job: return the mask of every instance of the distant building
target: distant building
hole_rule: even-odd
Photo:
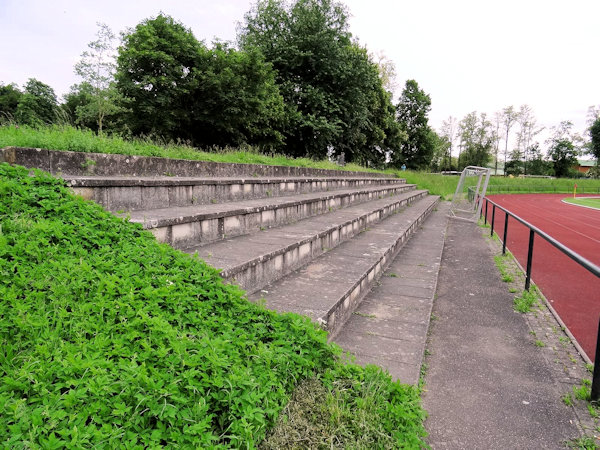
[[[585,174],[593,167],[595,166],[596,162],[593,160],[588,160],[578,159],[578,163],[577,164],[574,168],[578,171]]]

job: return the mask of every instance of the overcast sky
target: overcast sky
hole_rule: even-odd
[[[351,14],[349,31],[373,53],[383,52],[396,66],[399,93],[406,79],[415,79],[432,98],[431,125],[438,130],[442,121],[451,115],[460,119],[472,111],[493,113],[509,105],[527,104],[532,107],[539,123],[549,128],[563,120],[571,120],[579,132],[585,131],[587,107],[600,104],[600,0],[454,0],[344,0]],[[0,0],[0,82],[23,85],[29,77],[34,77],[52,86],[60,98],[78,80],[72,68],[90,41],[94,40],[98,22],[105,22],[117,33],[163,11],[191,28],[197,38],[209,44],[214,38],[235,41],[236,27],[254,2],[247,0],[138,0]]]

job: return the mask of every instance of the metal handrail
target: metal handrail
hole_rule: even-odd
[[[537,234],[563,253],[586,269],[600,279],[600,267],[596,265],[587,259],[575,252],[546,233],[488,198],[484,196],[485,204],[485,223],[487,223],[488,204],[492,204],[491,236],[494,232],[495,214],[497,207],[505,213],[505,217],[503,239],[503,255],[506,251],[506,246],[508,223],[508,216],[512,217],[530,230],[529,244],[526,271],[526,277],[525,290],[529,290],[531,277],[534,239],[535,235]],[[594,364],[594,369],[591,390],[591,400],[595,401],[600,399],[600,364]],[[600,318],[599,321],[595,359],[595,363],[600,361]],[[483,215],[483,210],[480,215]]]

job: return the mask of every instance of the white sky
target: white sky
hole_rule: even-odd
[[[583,132],[586,127],[586,114],[589,106],[600,104],[600,0],[453,0],[343,0],[351,12],[350,31],[372,52],[382,52],[395,63],[400,93],[406,79],[415,79],[432,98],[431,125],[438,130],[442,121],[451,115],[460,119],[472,111],[492,113],[510,105],[530,104],[539,123],[549,128],[563,120],[573,121],[576,131]],[[105,22],[117,33],[163,11],[190,28],[198,39],[209,43],[215,38],[235,40],[237,22],[241,21],[253,2],[248,0],[143,0],[139,1],[121,0],[0,0],[0,82],[22,85],[32,76],[52,86],[60,97],[68,91],[69,86],[79,81],[72,68],[97,32],[96,22]]]

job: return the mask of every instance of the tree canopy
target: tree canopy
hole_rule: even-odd
[[[299,0],[291,4],[277,0],[260,0],[246,16],[238,36],[239,45],[245,52],[256,47],[276,71],[276,81],[285,102],[286,126],[282,129],[286,142],[285,152],[290,155],[323,158],[330,154],[344,153],[347,161],[357,160],[366,163],[383,163],[387,146],[395,144],[400,132],[389,118],[393,118],[390,99],[384,90],[377,65],[371,61],[366,50],[353,41],[348,24],[348,12],[343,4],[329,0]]]
[[[395,154],[393,160],[394,164],[398,167],[404,163],[409,169],[423,169],[427,167],[432,159],[435,145],[428,122],[428,114],[431,108],[431,98],[420,88],[415,80],[407,80],[399,102],[397,108],[397,118],[401,128],[406,133],[407,139],[401,144],[399,154]]]

